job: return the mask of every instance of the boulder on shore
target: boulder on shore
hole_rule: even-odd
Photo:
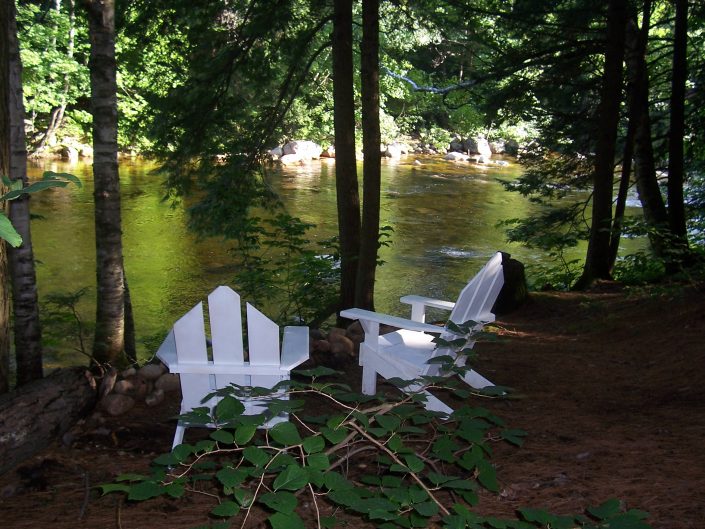
[[[283,146],[283,154],[282,159],[287,155],[297,155],[300,160],[304,160],[319,159],[322,152],[321,146],[312,141],[306,140],[298,140],[294,141],[290,141]]]

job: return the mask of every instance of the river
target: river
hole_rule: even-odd
[[[380,252],[385,264],[379,269],[375,292],[378,310],[402,315],[405,308],[397,301],[401,295],[413,293],[453,300],[465,283],[497,249],[507,251],[526,264],[542,263],[545,259],[535,251],[506,242],[504,232],[496,223],[506,218],[530,215],[533,207],[524,197],[504,191],[497,179],[515,179],[522,170],[511,160],[507,166],[455,164],[435,158],[420,158],[420,166],[410,156],[400,161],[385,160],[383,164],[381,224],[393,227],[392,245]],[[200,240],[188,230],[185,208],[162,201],[163,191],[159,177],[153,175],[154,165],[146,161],[126,159],[120,163],[125,267],[132,296],[141,360],[151,356],[155,345],[176,319],[219,284],[231,284],[235,266],[226,244],[216,239]],[[32,197],[33,213],[42,216],[31,224],[41,300],[51,293],[70,292],[86,286],[90,289],[78,307],[83,321],[94,321],[95,263],[91,164],[73,164],[51,161],[30,168],[30,177],[37,177],[44,170],[73,173],[81,179],[84,187],[48,190]],[[314,235],[317,239],[336,233],[334,162],[322,160],[306,166],[269,171],[273,188],[280,193],[290,214],[317,225]],[[47,367],[83,361],[78,353],[49,346],[46,356]]]

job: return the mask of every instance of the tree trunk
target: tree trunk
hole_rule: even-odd
[[[360,253],[357,276],[355,307],[374,310],[374,295],[375,275],[378,256],[379,240],[381,169],[379,106],[379,0],[362,0],[361,81],[362,119],[363,149],[364,153],[363,168],[363,204]]]
[[[10,86],[9,81],[9,51],[10,17],[8,10],[15,5],[10,2],[1,2],[0,7],[0,174],[8,175],[9,171],[9,155],[10,151],[9,138],[9,103]],[[10,322],[9,280],[7,266],[7,248],[5,242],[0,239],[0,394],[6,393],[9,389]],[[0,182],[0,188],[4,195],[5,187]],[[1,212],[5,212],[4,204]]]
[[[668,179],[668,210],[670,231],[684,248],[688,246],[683,192],[684,176],[684,146],[685,124],[685,93],[687,73],[687,32],[688,0],[675,0],[675,26],[672,73],[672,85],[670,103],[669,154]]]
[[[4,456],[0,461],[0,475],[42,450],[63,435],[76,421],[89,413],[94,408],[97,398],[94,379],[82,368],[68,368],[55,371],[45,378],[26,385],[16,391],[0,397],[0,452]]]
[[[91,104],[93,116],[94,182],[97,282],[97,304],[95,337],[93,353],[97,362],[116,363],[123,360],[125,323],[124,318],[125,294],[121,232],[121,220],[117,141],[117,100],[114,23],[114,0],[92,0],[87,3],[91,48],[89,65],[91,84]]]
[[[36,277],[30,227],[29,195],[24,195],[10,202],[9,217],[23,241],[20,247],[8,248],[9,266],[12,291],[12,304],[14,320],[14,338],[17,369],[17,386],[43,377],[41,333],[39,318]],[[9,178],[27,185],[27,155],[24,128],[24,111],[21,78],[22,71],[17,34],[15,7],[13,2],[9,7],[7,19],[8,69],[8,86],[9,154]]]
[[[360,250],[360,204],[355,153],[355,134],[353,69],[352,0],[334,0],[333,55],[334,128],[335,134],[336,168],[336,185],[339,237],[341,260],[340,306],[345,309],[354,306],[355,298],[357,269]]]
[[[593,188],[591,228],[585,264],[581,278],[576,283],[575,288],[586,288],[596,279],[610,279],[610,235],[612,219],[612,203],[616,144],[621,96],[624,50],[625,25],[627,21],[626,0],[611,0],[608,5],[605,60],[597,124],[597,140],[593,178]]]
[[[67,96],[70,86],[70,81],[69,74],[65,72],[63,89],[59,106],[53,109],[48,127],[37,148],[39,152],[52,142],[57,130],[62,126],[63,121],[67,104],[66,102]],[[74,53],[75,31],[75,4],[74,0],[68,0],[69,18],[69,36],[67,46],[67,59],[70,61],[73,57]],[[61,2],[57,0],[55,7],[57,14],[60,10]]]
[[[644,18],[640,32],[634,23],[628,24],[626,35],[627,48],[626,60],[628,76],[633,84],[632,98],[633,110],[632,114],[635,120],[635,142],[634,153],[636,186],[642,206],[643,215],[649,230],[649,237],[653,251],[659,257],[663,257],[666,249],[666,240],[664,236],[667,229],[667,214],[665,204],[658,184],[652,139],[649,103],[649,84],[646,60],[646,51],[650,21],[650,2],[646,1],[644,8]]]

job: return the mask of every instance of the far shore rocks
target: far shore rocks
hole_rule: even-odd
[[[382,156],[394,160],[398,160],[408,154],[421,155],[442,155],[445,160],[455,162],[464,162],[482,164],[508,165],[506,161],[491,161],[493,155],[504,155],[517,156],[519,152],[519,145],[514,139],[495,139],[491,142],[482,135],[463,137],[457,136],[450,142],[447,148],[419,141],[411,145],[403,141],[394,141],[380,145],[380,152]],[[293,140],[271,149],[266,153],[269,159],[286,166],[304,165],[315,159],[335,159],[335,148],[331,145],[325,148],[310,140]],[[357,160],[362,160],[364,156],[362,152],[356,152]]]

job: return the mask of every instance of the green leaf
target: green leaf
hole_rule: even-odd
[[[620,508],[620,503],[618,499],[613,498],[606,501],[600,505],[596,507],[588,507],[586,511],[599,520],[603,520],[619,512]]]
[[[318,377],[339,374],[345,374],[340,371],[337,371],[324,366],[319,366],[313,369],[303,370],[295,370],[296,373],[304,376],[313,377]]]
[[[499,492],[499,485],[496,478],[496,473],[495,468],[485,459],[479,461],[477,465],[478,473],[478,481],[487,489],[493,492]]]
[[[411,471],[415,473],[421,472],[424,468],[424,464],[422,460],[415,455],[411,454],[409,455],[404,455],[403,458],[406,464]]]
[[[347,429],[343,428],[332,429],[328,427],[321,427],[320,431],[324,436],[331,444],[335,445],[341,442],[346,438],[349,433]]]
[[[320,470],[325,470],[330,467],[330,463],[329,456],[324,453],[311,454],[311,455],[307,457],[306,462],[309,467]]]
[[[289,490],[298,490],[305,486],[308,482],[308,474],[306,470],[296,465],[290,465],[274,480],[273,487],[275,491],[282,489]]]
[[[129,485],[123,484],[104,484],[100,486],[103,495],[116,492],[128,492],[132,489]]]
[[[0,212],[0,238],[5,240],[13,247],[19,247],[22,243],[22,238],[16,230],[10,221],[5,215],[6,214]]]
[[[234,440],[233,434],[225,430],[218,429],[211,433],[210,437],[215,440],[222,444],[228,445],[233,444]]]
[[[378,414],[380,415],[375,415],[375,419],[378,424],[386,430],[391,432],[397,429],[401,424],[401,420],[397,416],[389,414]]]
[[[331,471],[324,474],[324,483],[325,487],[332,491],[338,491],[352,489],[354,488],[353,484],[340,474],[340,473],[333,471]]]
[[[82,183],[80,179],[76,176],[70,173],[58,173],[51,171],[45,171],[42,176],[42,179],[46,180],[53,179],[58,179],[67,180],[71,182],[81,189]]]
[[[240,510],[240,506],[235,501],[226,500],[221,503],[215,507],[211,510],[211,514],[216,516],[227,517],[231,517],[237,515]]]
[[[296,507],[298,503],[296,496],[290,492],[280,491],[279,492],[267,493],[259,497],[259,501],[274,510],[285,514],[292,513]]]
[[[294,512],[286,514],[278,512],[270,516],[268,519],[273,529],[306,529],[302,519]]]
[[[282,422],[275,425],[269,432],[269,434],[275,441],[284,446],[292,446],[301,444],[302,440],[295,426],[289,422]]]
[[[179,462],[185,461],[194,451],[194,447],[188,444],[181,444],[173,448],[172,453],[175,459]]]
[[[536,522],[540,523],[544,525],[548,525],[552,521],[553,517],[551,514],[544,510],[539,509],[525,508],[520,508],[518,511],[525,520],[529,522]]]
[[[325,441],[321,436],[318,435],[309,437],[303,440],[303,448],[306,453],[310,454],[322,451],[325,447]]]
[[[457,490],[474,490],[478,487],[473,481],[462,479],[455,479],[445,482],[443,485],[444,488],[449,488]]]
[[[233,495],[240,506],[244,508],[248,508],[252,503],[254,497],[252,492],[250,490],[238,489],[233,490]]]
[[[333,516],[324,516],[326,517],[321,517],[321,525],[326,529],[332,529],[337,523],[337,519]]]
[[[165,466],[171,466],[179,463],[172,453],[168,453],[166,454],[162,454],[153,460],[154,464]]]
[[[431,501],[427,501],[422,503],[414,504],[413,507],[419,514],[425,517],[431,517],[436,515],[439,511],[439,507],[435,502]]]
[[[216,477],[225,487],[232,488],[239,486],[247,477],[248,475],[247,471],[230,467],[224,467],[216,473]]]
[[[524,439],[527,435],[526,431],[518,429],[506,429],[501,431],[501,436],[503,439],[516,446],[522,446]]]
[[[434,364],[451,363],[451,364],[454,362],[455,358],[449,355],[440,355],[431,358],[427,360],[426,364]]]
[[[226,396],[215,406],[215,415],[219,421],[226,421],[241,416],[245,409],[244,405],[237,399],[231,396]]]
[[[156,497],[160,495],[165,491],[164,486],[152,481],[146,481],[141,483],[131,486],[128,496],[128,500],[133,500],[140,501]]]
[[[258,447],[252,446],[247,446],[243,451],[243,457],[248,461],[257,466],[262,467],[266,465],[270,460],[270,456],[265,451]]]
[[[459,478],[452,476],[450,476],[434,472],[429,472],[427,476],[429,480],[432,483],[437,486],[442,484]]]
[[[179,498],[183,496],[185,492],[185,486],[181,483],[171,483],[165,487],[166,492],[170,497],[175,498]]]
[[[255,433],[257,429],[256,425],[240,425],[235,431],[233,438],[233,442],[237,445],[243,445],[247,443],[251,440]]]

